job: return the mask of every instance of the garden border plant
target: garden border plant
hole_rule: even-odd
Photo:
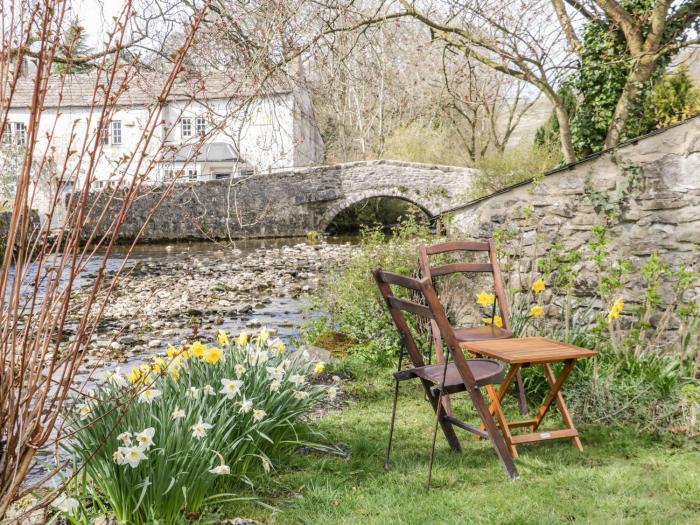
[[[271,340],[269,330],[263,329],[251,339],[245,332],[234,340],[220,330],[216,346],[195,342],[186,347],[169,347],[166,355],[155,357],[152,362],[133,369],[125,378],[117,368],[76,410],[66,414],[72,438],[63,445],[85,474],[78,497],[63,511],[76,523],[89,522],[89,507],[109,508],[120,523],[136,525],[150,523],[166,525],[187,522],[187,516],[197,515],[205,506],[237,499],[231,491],[239,481],[252,485],[247,473],[255,471],[268,473],[294,450],[302,446],[329,449],[318,443],[320,439],[308,426],[307,415],[325,399],[334,400],[338,387],[312,384],[308,378],[323,372],[325,363],[311,363],[302,352],[289,353],[279,339]]]

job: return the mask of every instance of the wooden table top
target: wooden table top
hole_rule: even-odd
[[[528,337],[524,338],[517,338],[494,340],[486,340],[460,343],[462,347],[474,353],[493,358],[512,364],[537,363],[547,363],[592,357],[598,354],[594,351],[582,348],[543,337]]]

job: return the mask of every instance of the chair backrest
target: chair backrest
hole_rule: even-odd
[[[391,316],[407,350],[410,360],[414,367],[424,366],[425,363],[404,315],[405,311],[426,319],[436,324],[449,349],[455,363],[465,384],[472,388],[476,388],[476,382],[467,364],[466,359],[429,278],[425,277],[419,280],[391,272],[387,272],[378,268],[373,271],[374,276]],[[398,297],[392,291],[392,286],[396,286],[415,292],[425,300],[425,305],[406,299]]]
[[[502,276],[496,253],[494,242],[490,241],[453,241],[431,245],[419,244],[419,263],[422,278],[427,278],[433,283],[434,278],[457,273],[492,273],[497,306],[505,329],[510,331],[510,312]],[[486,262],[454,262],[436,266],[431,266],[429,257],[433,255],[458,252],[460,251],[483,252],[487,254]]]

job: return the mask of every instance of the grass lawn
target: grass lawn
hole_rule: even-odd
[[[419,386],[404,384],[399,406],[392,469],[386,473],[383,466],[391,403],[389,383],[364,382],[360,380],[352,386],[355,397],[340,411],[329,414],[319,421],[317,426],[330,442],[341,444],[350,451],[346,458],[317,453],[294,456],[292,463],[269,477],[255,479],[255,493],[262,503],[273,506],[274,510],[252,503],[232,504],[220,510],[227,517],[244,516],[275,524],[453,524],[541,524],[568,523],[700,524],[700,445],[636,432],[633,428],[578,425],[585,449],[582,454],[567,440],[519,446],[520,457],[516,462],[521,478],[512,482],[508,480],[489,443],[475,440],[468,433],[458,430],[464,449],[461,455],[450,452],[443,437],[439,434],[432,490],[425,489],[430,439],[433,419],[428,404],[422,401]]]

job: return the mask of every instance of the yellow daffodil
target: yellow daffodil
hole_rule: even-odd
[[[619,317],[624,308],[624,303],[622,298],[617,298],[613,304],[608,314],[608,319],[609,324],[614,319],[620,318]]]
[[[140,367],[133,367],[127,377],[129,381],[133,384],[138,384],[144,381],[148,377],[148,373],[143,371]],[[150,368],[147,370],[150,371]]]
[[[477,298],[477,304],[483,307],[488,306],[494,304],[495,298],[495,294],[488,293],[482,290],[479,294]]]
[[[546,287],[545,284],[544,280],[540,278],[541,279],[539,279],[533,283],[532,288],[533,292],[538,293],[540,293],[544,291]]]
[[[204,362],[212,364],[219,362],[223,356],[223,352],[220,348],[216,347],[210,347],[206,349],[202,358]]]
[[[236,341],[238,346],[244,346],[248,343],[249,337],[247,333],[243,332],[241,333],[240,333]]]
[[[167,364],[164,359],[160,357],[156,357],[153,362],[152,367],[152,371],[157,374],[161,373],[167,368]]]
[[[207,348],[205,345],[198,341],[195,341],[190,347],[190,351],[191,355],[196,356],[194,357],[202,358]]]
[[[279,339],[276,339],[270,346],[277,354],[281,354],[285,352],[286,351],[286,347],[284,343]]]
[[[324,372],[325,368],[325,363],[322,361],[318,361],[320,362],[317,362],[314,368],[315,375],[316,374],[320,374]]]
[[[496,326],[500,328],[503,326],[503,321],[501,317],[497,315],[492,319],[493,318],[486,318],[481,320],[486,324],[489,325],[493,323]]]
[[[229,344],[229,340],[228,336],[226,332],[220,329],[217,333],[217,338],[220,344],[223,345],[227,345]]]
[[[542,306],[538,305],[533,305],[530,311],[530,314],[534,317],[539,317],[543,315],[544,313],[544,309]]]
[[[180,371],[179,366],[171,365],[171,366],[168,370],[170,376],[173,380],[177,381],[180,377]]]
[[[166,350],[166,354],[168,358],[172,359],[181,353],[181,349],[172,345],[169,345]]]

